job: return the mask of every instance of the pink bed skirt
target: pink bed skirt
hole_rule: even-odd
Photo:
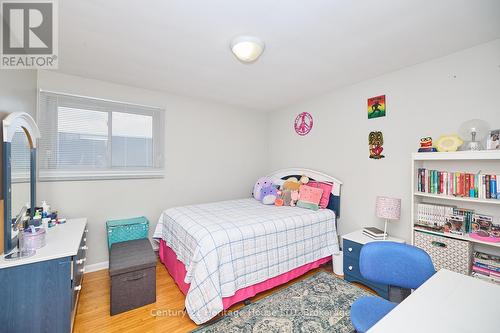
[[[331,256],[329,256],[304,265],[290,271],[251,286],[239,290],[232,296],[223,298],[223,306],[224,310],[228,309],[232,305],[254,296],[259,293],[268,290],[292,280],[321,265],[331,261]],[[190,285],[184,282],[186,271],[185,266],[182,262],[178,260],[176,255],[172,249],[168,247],[164,241],[160,240],[159,256],[162,263],[163,263],[183,294],[186,295],[189,289]]]

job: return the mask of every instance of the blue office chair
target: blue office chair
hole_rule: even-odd
[[[420,286],[435,273],[435,270],[430,257],[426,252],[419,248],[412,246],[394,242],[380,241],[366,244],[361,249],[359,263],[361,275],[366,279],[374,282],[396,287],[407,289],[416,289]],[[364,333],[394,308],[398,304],[375,296],[365,296],[358,299],[352,304],[350,313],[352,323],[357,332]]]

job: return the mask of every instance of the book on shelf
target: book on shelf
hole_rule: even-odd
[[[489,282],[500,283],[500,257],[492,254],[489,254],[475,250],[473,258],[472,276],[478,278],[482,279]]]
[[[500,267],[492,266],[476,262],[475,264],[474,262],[474,266],[491,271],[496,273],[500,273]]]
[[[418,203],[416,206],[416,213],[414,226],[426,230],[461,235],[466,235],[475,232],[479,232],[494,237],[500,237],[500,219],[489,215],[481,214],[471,209],[460,208],[455,206],[424,203]]]
[[[476,272],[473,271],[471,276],[475,278],[483,280],[491,283],[500,284],[500,279],[499,279],[495,277],[491,277],[487,275],[486,275]]]
[[[476,264],[480,264],[493,267],[500,268],[500,256],[495,255],[482,252],[478,251],[475,251],[474,254],[473,262]]]
[[[498,279],[500,279],[500,272],[496,272],[485,268],[480,267],[476,265],[473,265],[472,268],[473,271],[477,273],[481,274]]]
[[[495,175],[478,173],[454,172],[434,170],[423,168],[417,169],[417,191],[424,193],[445,195],[461,197],[466,197],[484,199],[500,199],[500,187],[497,183],[497,180],[500,180],[500,175]]]

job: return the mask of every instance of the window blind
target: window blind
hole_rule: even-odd
[[[164,110],[157,108],[56,93],[40,91],[39,102],[38,123],[41,133],[38,151],[39,180],[59,180],[113,178],[139,178],[163,176],[164,127]]]
[[[19,128],[15,132],[11,142],[11,173],[12,183],[21,183],[30,181],[30,171],[31,161],[30,148],[30,144],[26,135],[24,131]]]

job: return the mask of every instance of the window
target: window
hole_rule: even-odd
[[[143,178],[163,176],[163,143],[164,113],[161,109],[149,107],[41,91],[39,101],[38,123],[41,133],[38,151],[39,180],[57,180],[115,178]]]

